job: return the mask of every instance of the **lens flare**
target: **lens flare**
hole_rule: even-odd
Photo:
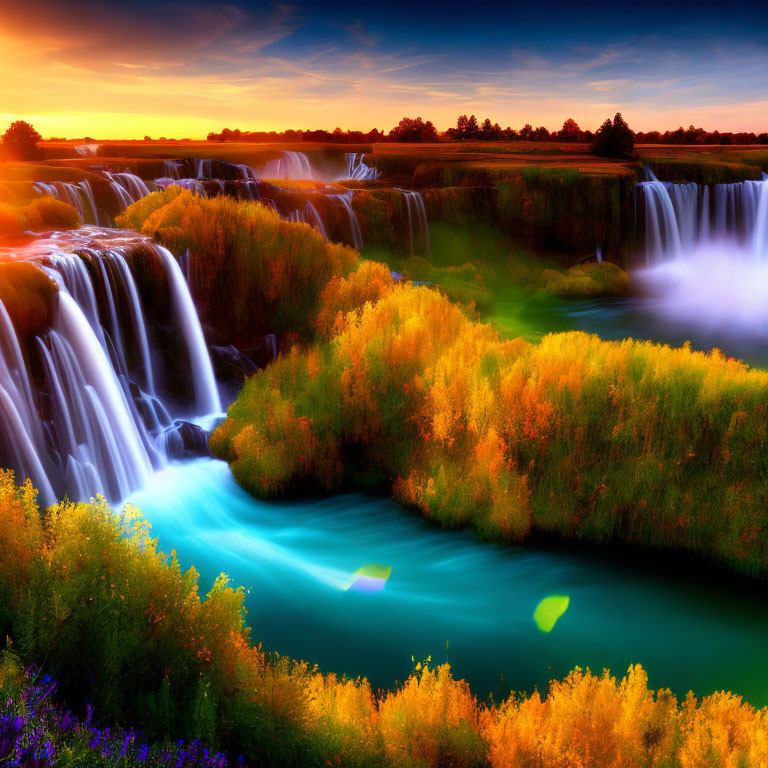
[[[554,627],[560,617],[564,614],[568,607],[570,600],[569,596],[552,595],[545,598],[537,605],[533,615],[533,619],[541,632],[549,633]]]
[[[383,590],[391,572],[391,567],[379,564],[367,564],[357,569],[343,589],[362,592],[379,592]]]

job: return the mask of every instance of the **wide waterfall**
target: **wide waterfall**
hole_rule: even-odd
[[[639,185],[644,196],[646,244],[646,268],[639,273],[640,280],[654,299],[656,312],[681,327],[695,327],[714,336],[740,334],[744,336],[764,336],[768,331],[768,175],[761,180],[709,186],[661,182],[649,171],[649,180]]]
[[[645,200],[646,258],[649,265],[691,254],[697,247],[718,241],[738,244],[740,250],[751,250],[756,260],[768,259],[768,174],[760,181],[748,181],[710,186],[692,183],[678,184],[659,181],[649,169],[649,180],[640,184]]]
[[[87,179],[77,183],[56,181],[50,182],[34,182],[33,187],[38,194],[53,197],[71,205],[77,210],[83,223],[110,227],[112,223],[104,210],[98,207],[89,181]],[[120,213],[132,204],[150,193],[147,183],[136,175],[128,172],[112,173],[104,170],[103,175],[107,182],[114,198],[114,208]]]
[[[199,320],[178,263],[168,251],[132,233],[86,227],[70,233],[47,233],[25,246],[3,248],[2,257],[30,261],[56,284],[50,327],[30,343],[19,337],[8,311],[0,302],[0,458],[22,478],[30,477],[40,492],[42,504],[49,505],[65,495],[79,501],[101,493],[116,502],[145,485],[153,471],[165,466],[168,447],[179,442],[168,438],[188,419],[221,412],[221,402]],[[168,298],[161,317],[150,317],[143,308],[142,289],[148,259]],[[187,434],[196,429],[187,423]]]

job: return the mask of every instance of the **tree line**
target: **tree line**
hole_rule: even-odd
[[[309,141],[313,142],[346,143],[406,142],[419,143],[441,141],[543,141],[592,143],[597,132],[582,129],[573,118],[566,119],[561,129],[554,131],[527,123],[521,129],[505,128],[487,118],[481,123],[476,115],[459,115],[455,126],[441,132],[428,120],[405,117],[388,132],[374,128],[370,131],[344,131],[338,127],[333,131],[321,130],[287,130],[282,132],[244,131],[225,128],[220,133],[210,132],[207,137],[209,141],[227,141],[259,143]],[[733,145],[768,144],[768,133],[707,131],[692,125],[686,129],[681,127],[674,131],[634,132],[634,142],[638,144]]]

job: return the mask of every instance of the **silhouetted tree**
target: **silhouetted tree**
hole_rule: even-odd
[[[491,123],[491,119],[486,118],[482,125],[479,138],[491,141],[501,139],[502,130],[498,123]]]
[[[532,125],[527,123],[520,131],[520,138],[526,140],[532,140],[534,131]]]
[[[562,128],[557,135],[557,140],[565,142],[572,142],[583,141],[584,134],[576,122],[576,121],[569,117],[564,123]]]
[[[25,121],[15,121],[9,127],[3,136],[2,142],[9,155],[16,159],[23,160],[31,160],[39,158],[41,153],[37,146],[42,137],[34,128],[31,124]]]
[[[401,142],[425,142],[436,141],[438,137],[437,130],[431,121],[423,121],[421,117],[411,118],[406,117],[401,120],[399,124],[390,131],[388,138],[390,141]]]
[[[634,134],[620,113],[616,113],[613,122],[607,118],[596,133],[590,148],[592,153],[598,156],[623,159],[631,157],[634,149]]]

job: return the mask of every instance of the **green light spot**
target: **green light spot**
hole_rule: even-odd
[[[569,596],[563,596],[553,595],[545,598],[538,604],[533,614],[533,618],[539,629],[543,632],[550,632],[554,627],[558,620],[568,608],[570,599]]]

